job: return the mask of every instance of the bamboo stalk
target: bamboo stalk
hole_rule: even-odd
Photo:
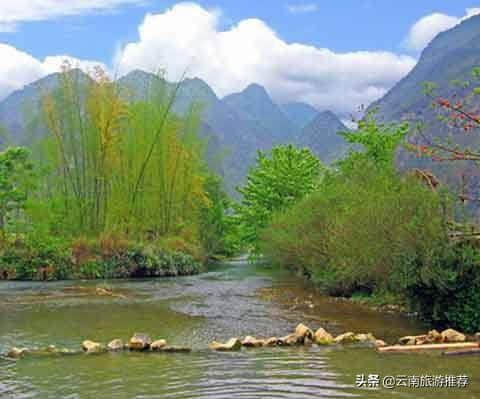
[[[453,343],[435,344],[413,345],[396,345],[376,348],[380,352],[409,352],[427,350],[450,349],[479,349],[479,344],[472,342],[464,342],[460,343]]]

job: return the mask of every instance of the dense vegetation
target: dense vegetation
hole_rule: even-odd
[[[480,250],[473,234],[464,234],[466,227],[456,193],[439,184],[432,175],[419,170],[399,171],[395,162],[400,147],[413,149],[420,155],[451,161],[478,160],[478,153],[444,143],[418,144],[406,143],[412,130],[408,124],[380,124],[370,112],[360,121],[357,130],[340,133],[351,148],[343,158],[327,168],[309,149],[286,145],[275,146],[270,153],[260,151],[243,187],[239,188],[242,198],[236,205],[224,193],[222,180],[208,169],[205,159],[206,142],[198,137],[201,107],[194,103],[182,117],[172,111],[179,85],[173,87],[161,79],[153,80],[143,97],[133,96],[98,69],[94,78],[86,78],[65,66],[58,88],[43,94],[41,102],[42,115],[31,122],[36,131],[46,131],[33,143],[31,151],[20,147],[9,147],[0,154],[0,277],[7,279],[37,279],[151,277],[197,273],[208,257],[248,251],[306,276],[330,295],[357,296],[404,304],[434,323],[473,331],[480,328]],[[443,98],[435,101],[444,121],[468,132],[480,126],[480,116],[468,109],[469,101],[452,103]],[[473,198],[462,193],[460,205]]]
[[[288,206],[280,208],[274,213],[268,226],[260,231],[260,251],[280,266],[296,270],[311,279],[327,293],[332,295],[369,297],[402,303],[438,325],[449,325],[471,332],[480,328],[480,299],[478,295],[480,272],[478,263],[480,253],[475,244],[467,240],[451,240],[451,228],[456,212],[455,202],[446,189],[434,190],[414,172],[398,173],[394,162],[397,149],[404,141],[409,130],[406,124],[379,125],[370,115],[359,123],[358,131],[343,133],[353,146],[349,154],[332,168],[325,171],[313,189]],[[260,179],[266,188],[274,186],[268,179]]]
[[[44,93],[41,102],[43,114],[32,123],[42,127],[47,132],[35,142],[31,154],[24,148],[9,148],[0,155],[0,227],[2,231],[1,275],[5,278],[45,278],[49,279],[109,276],[115,277],[184,274],[198,271],[200,263],[214,253],[222,253],[225,249],[222,241],[223,217],[227,207],[221,185],[207,168],[204,158],[205,142],[198,138],[199,106],[193,105],[184,117],[172,113],[172,105],[180,84],[172,90],[160,79],[148,89],[148,98],[127,102],[128,94],[99,69],[93,78],[87,78],[66,65],[57,89]]]

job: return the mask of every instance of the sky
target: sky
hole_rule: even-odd
[[[277,102],[304,101],[321,110],[328,109],[344,115],[381,97],[414,67],[423,49],[436,34],[451,28],[465,19],[480,12],[480,0],[406,0],[399,2],[388,0],[241,0],[215,0],[188,2],[153,0],[1,0],[0,5],[0,99],[29,83],[58,70],[66,58],[75,66],[90,71],[99,64],[115,78],[135,69],[142,69],[152,72],[164,70],[169,80],[178,80],[183,73],[204,79],[220,97],[243,89],[252,82],[262,84]]]

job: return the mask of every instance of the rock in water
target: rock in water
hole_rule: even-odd
[[[260,347],[265,345],[265,341],[260,339],[256,339],[255,337],[250,336],[246,336],[242,342],[241,342],[243,346],[248,347]]]
[[[167,344],[166,340],[162,339],[158,339],[160,340],[155,340],[150,346],[151,350],[153,351],[157,351],[161,350],[167,346]]]
[[[448,342],[446,343],[453,342],[462,342],[466,341],[466,336],[463,334],[453,329],[447,329],[443,331],[442,331],[441,335],[443,339],[443,342]]]
[[[165,346],[161,348],[160,351],[164,352],[181,353],[191,352],[191,348],[186,347],[174,346]]]
[[[117,351],[122,350],[124,349],[124,345],[122,340],[120,339],[113,339],[107,346],[108,350],[113,351]]]
[[[374,346],[378,348],[380,347],[384,347],[388,345],[387,344],[385,341],[378,339],[376,339],[374,343]]]
[[[303,343],[304,339],[294,333],[286,336],[282,337],[279,338],[277,343],[278,345],[287,346],[297,345],[298,344]]]
[[[442,335],[436,330],[434,329],[435,330],[430,330],[427,335],[428,339],[430,343],[439,343],[443,341]]]
[[[277,337],[273,337],[266,339],[264,342],[264,346],[272,347],[277,345],[279,340]]]
[[[319,328],[315,333],[314,338],[314,342],[318,345],[329,345],[334,343],[334,339],[333,336],[324,329],[323,328]]]
[[[140,351],[149,349],[152,342],[152,341],[149,335],[142,333],[135,333],[130,339],[129,344],[129,348],[132,350],[138,350]]]
[[[240,340],[237,338],[230,338],[225,344],[214,341],[210,344],[210,348],[214,350],[221,351],[231,351],[240,350],[242,345]]]
[[[310,328],[305,325],[301,323],[301,324],[298,325],[295,330],[295,334],[302,339],[308,338],[312,340],[314,335],[313,332]]]
[[[335,338],[334,341],[335,343],[346,344],[351,343],[355,341],[355,334],[352,332],[347,332],[345,333],[340,335]]]
[[[416,343],[416,336],[406,336],[399,338],[399,340],[398,341],[400,345],[415,345]]]
[[[24,355],[28,353],[28,349],[26,348],[20,348],[14,347],[7,353],[7,357],[12,358],[20,358],[24,356]]]
[[[103,348],[101,344],[90,340],[85,340],[84,342],[83,340],[82,346],[83,350],[87,353],[99,353],[103,351]]]

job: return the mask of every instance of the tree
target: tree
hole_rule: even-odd
[[[340,165],[344,167],[353,166],[353,163],[360,158],[365,158],[373,162],[374,164],[383,168],[394,168],[394,163],[396,152],[402,142],[405,138],[409,130],[408,123],[394,124],[381,124],[376,121],[374,112],[370,112],[363,119],[359,121],[357,131],[340,132],[346,141],[356,146],[361,146],[361,149],[353,148],[347,157],[340,162]]]
[[[432,106],[437,114],[437,119],[450,128],[453,132],[462,134],[443,138],[438,137],[434,139],[428,137],[420,130],[415,142],[411,141],[408,146],[419,156],[427,157],[436,162],[454,163],[465,168],[472,166],[477,170],[480,159],[480,149],[475,147],[479,142],[478,136],[473,133],[478,133],[480,126],[480,117],[479,102],[480,88],[478,84],[480,77],[480,66],[472,70],[472,81],[453,81],[454,90],[449,95],[443,96],[439,95],[437,84],[428,81],[424,85],[425,95],[432,99]],[[468,201],[480,202],[480,198],[476,195],[469,193],[467,178],[464,171],[460,173],[462,180],[460,198],[463,202]]]
[[[290,145],[281,145],[272,149],[269,155],[261,151],[258,152],[256,164],[250,171],[247,177],[247,183],[239,191],[243,196],[241,203],[236,209],[236,217],[240,227],[242,239],[245,243],[253,246],[254,251],[258,249],[257,242],[260,231],[267,226],[274,212],[280,211],[290,207],[317,188],[324,169],[320,160],[307,148],[300,149]]]
[[[33,183],[33,166],[29,158],[30,154],[28,150],[22,147],[10,147],[0,153],[0,231],[4,235],[8,216],[15,212],[17,213],[24,208]]]

